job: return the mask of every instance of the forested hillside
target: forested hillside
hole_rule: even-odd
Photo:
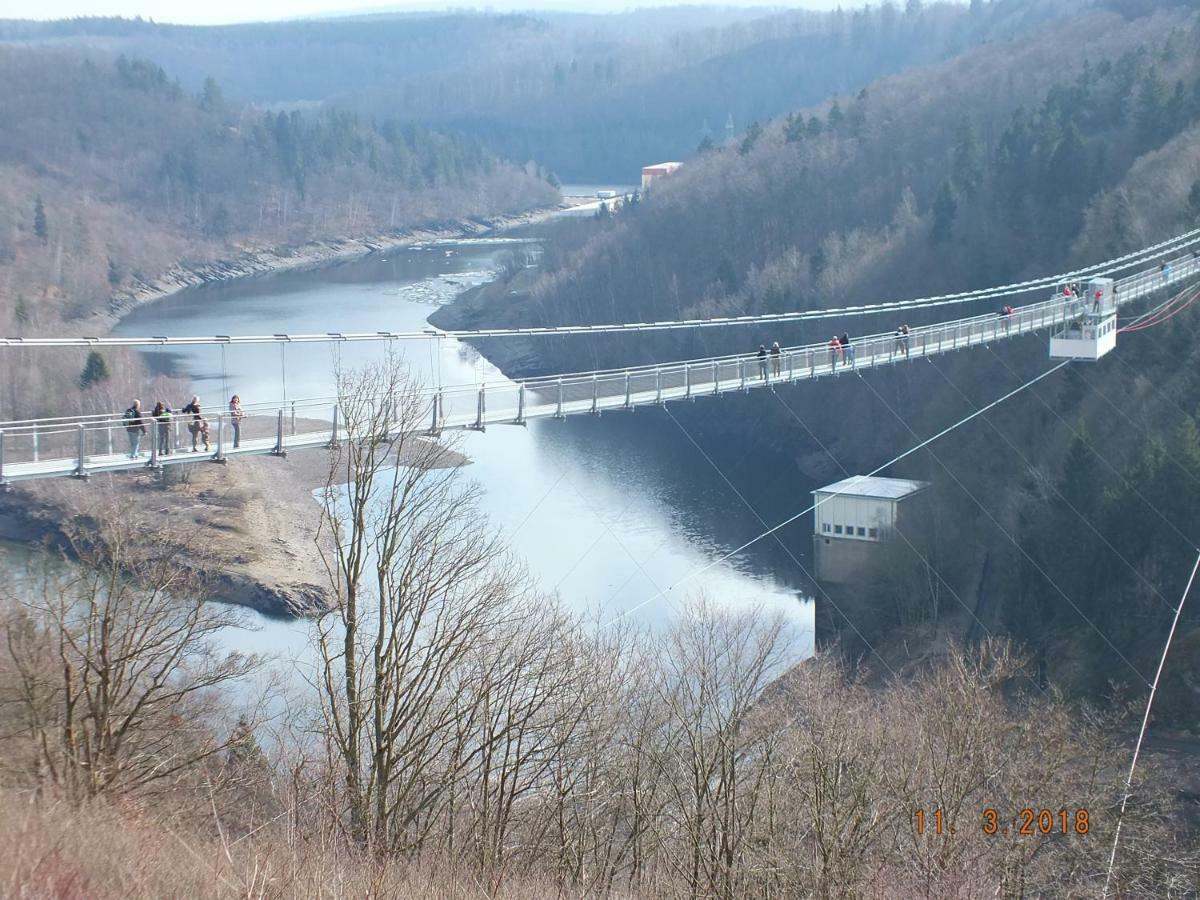
[[[231,243],[288,244],[321,238],[369,235],[461,217],[508,213],[554,202],[558,196],[546,181],[500,161],[473,140],[383,120],[369,120],[346,111],[271,112],[228,101],[216,81],[206,80],[198,94],[190,93],[152,62],[121,56],[110,62],[59,49],[0,47],[0,262],[0,331],[25,333],[102,309],[108,297],[183,261],[202,262],[226,251]]]
[[[1087,5],[1088,0],[1000,0],[963,4],[910,0],[830,13],[767,10],[651,9],[616,15],[398,15],[201,29],[121,20],[0,24],[0,41],[64,43],[151,58],[195,92],[211,74],[237,98],[259,103],[293,105],[319,103],[461,131],[480,137],[502,156],[520,162],[533,159],[568,180],[635,182],[641,166],[661,159],[690,157],[703,140],[722,142],[728,125],[739,135],[754,123],[838,93],[855,93],[872,79],[910,66],[943,60],[969,46],[1022,33],[1039,23]]]
[[[633,321],[841,306],[987,286],[1105,259],[1197,225],[1200,215],[1200,36],[1194,11],[1172,4],[1105,4],[1015,40],[991,43],[944,64],[875,82],[857,96],[794,112],[694,161],[619,214],[561,234],[546,250],[544,275],[528,292],[508,292],[462,321],[532,324]],[[939,518],[929,568],[904,578],[897,562],[870,597],[848,599],[866,636],[894,640],[897,626],[923,633],[948,616],[960,637],[990,631],[1016,634],[1034,648],[1040,665],[1060,682],[1103,694],[1109,681],[1135,685],[1154,664],[1200,537],[1200,444],[1192,417],[1200,408],[1196,316],[1185,314],[1143,335],[1123,337],[1116,357],[1048,382],[894,473],[927,478],[937,485]],[[869,469],[1047,368],[1044,337],[1011,346],[745,400],[718,414],[704,401],[679,413],[698,433],[732,447],[786,449],[795,461],[790,488]],[[717,331],[541,347],[534,367],[558,371],[742,351],[766,341],[822,341],[831,333],[892,330],[898,322],[855,319],[807,330]],[[1192,658],[1180,653],[1170,715],[1188,723],[1200,708]],[[1200,641],[1200,607],[1185,620],[1184,644]],[[742,484],[772,480],[748,469]]]

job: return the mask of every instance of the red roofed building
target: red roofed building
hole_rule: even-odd
[[[681,167],[682,163],[678,162],[666,162],[653,165],[642,168],[641,186],[644,191],[652,181],[662,176],[668,175],[673,173]]]

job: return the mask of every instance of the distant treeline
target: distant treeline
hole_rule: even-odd
[[[207,78],[193,94],[154,62],[122,55],[111,61],[60,48],[0,47],[0,182],[0,315],[5,331],[23,331],[96,310],[113,292],[153,277],[182,260],[210,258],[228,240],[241,237],[268,244],[362,235],[465,217],[509,213],[556,201],[556,192],[531,166],[528,171],[504,163],[473,139],[347,111],[291,109],[270,111],[229,100],[215,79]]]
[[[730,127],[739,136],[752,124],[839,93],[853,94],[878,76],[947,58],[972,45],[1009,38],[1054,17],[1091,5],[1087,0],[977,0],[971,4],[889,1],[877,6],[830,12],[686,9],[636,11],[620,15],[388,15],[344,19],[197,28],[115,19],[80,19],[54,23],[0,22],[0,40],[93,44],[153,60],[194,91],[211,75],[239,99],[270,104],[323,103],[470,133],[484,139],[500,156],[521,162],[534,159],[566,180],[635,181],[641,166],[664,159],[688,158],[705,139],[721,143]]]

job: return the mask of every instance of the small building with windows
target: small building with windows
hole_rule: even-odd
[[[1050,358],[1055,359],[1069,359],[1095,361],[1115,349],[1118,335],[1116,287],[1113,278],[1092,278],[1080,297],[1077,293],[1067,300],[1062,290],[1056,292],[1053,299],[1061,304],[1065,321],[1052,332],[1050,340]]]
[[[929,487],[929,482],[874,476],[853,476],[814,491],[814,544],[815,574],[819,580],[834,583],[850,583],[871,560],[879,545],[891,539],[903,506]]]

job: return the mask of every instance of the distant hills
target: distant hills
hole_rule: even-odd
[[[229,99],[214,80],[206,80],[194,94],[152,62],[119,54],[112,62],[68,45],[0,46],[0,260],[0,332],[25,333],[101,309],[114,291],[156,276],[182,261],[204,262],[234,244],[287,245],[323,238],[357,237],[463,217],[510,213],[557,201],[557,192],[535,173],[502,162],[473,139],[339,110],[269,111]]]
[[[719,8],[660,8],[610,15],[561,13],[384,15],[201,28],[114,19],[0,23],[0,41],[68,45],[113,57],[120,54],[152,60],[191,92],[212,76],[233,99],[276,107],[321,104],[468,133],[485,141],[499,156],[523,163],[532,159],[567,180],[630,182],[645,163],[691,156],[706,137],[720,143],[729,123],[738,135],[752,124],[839,93],[852,95],[878,76],[949,57],[969,46],[1019,33],[1085,0],[1002,0],[968,5],[914,1],[826,13]]]

